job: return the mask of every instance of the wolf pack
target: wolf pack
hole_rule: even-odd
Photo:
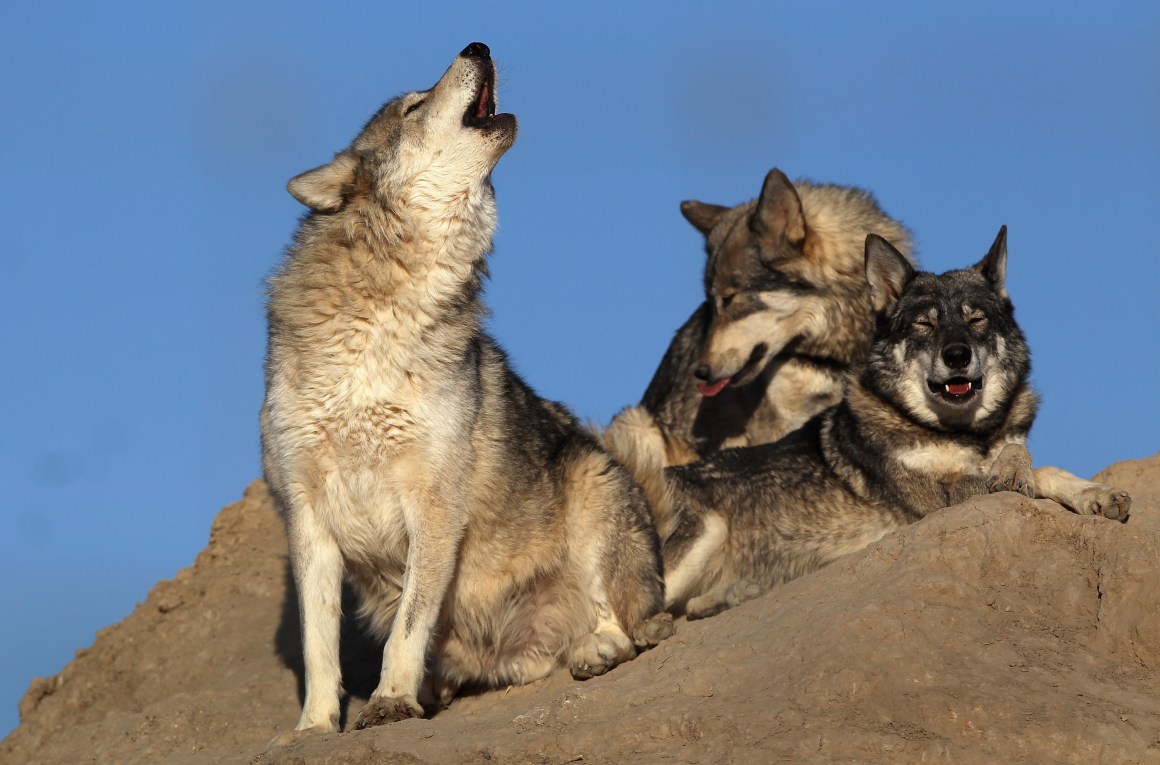
[[[471,43],[432,88],[398,96],[384,105],[330,162],[292,178],[287,189],[307,208],[283,262],[269,280],[266,394],[260,417],[264,475],[286,525],[301,622],[306,691],[300,721],[273,744],[340,729],[342,684],[339,649],[344,581],[357,593],[362,622],[385,643],[379,684],[352,725],[361,728],[433,713],[463,690],[529,683],[565,666],[578,680],[602,674],[674,634],[674,617],[707,618],[860,549],[938,509],[999,490],[1053,500],[1076,513],[1126,521],[1132,500],[1126,492],[1033,464],[1025,444],[1038,404],[1029,382],[1030,354],[1005,284],[1007,240],[1004,226],[978,262],[940,275],[918,270],[908,230],[862,189],[797,180],[769,169],[756,198],[731,207],[687,200],[679,210],[705,239],[704,300],[676,332],[639,404],[621,410],[603,430],[584,426],[562,405],[537,396],[483,329],[482,287],[497,218],[491,171],[517,138],[517,118],[497,111],[496,68],[487,45]]]

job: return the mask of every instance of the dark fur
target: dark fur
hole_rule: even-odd
[[[1028,382],[1030,355],[1004,286],[1005,228],[985,258],[977,266],[940,275],[916,273],[899,252],[877,236],[867,238],[867,273],[878,321],[868,361],[850,376],[846,398],[791,435],[773,444],[723,451],[700,462],[667,470],[668,494],[656,500],[675,502],[676,527],[663,544],[671,606],[694,617],[710,615],[782,582],[818,568],[936,510],[991,491],[1012,489],[1036,494],[1024,443],[1038,404]],[[1104,487],[1106,504],[1096,511],[1114,518],[1127,513],[1124,495]],[[972,383],[970,392],[951,396],[973,363],[978,366],[981,383]],[[946,372],[947,357],[959,366]]]

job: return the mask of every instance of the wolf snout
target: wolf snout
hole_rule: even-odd
[[[969,345],[962,343],[952,343],[943,348],[941,355],[943,361],[948,368],[952,370],[959,370],[966,369],[970,366],[972,359],[972,352]]]
[[[481,42],[472,42],[461,52],[461,56],[467,58],[474,58],[485,59],[490,58],[490,50],[488,46]]]
[[[705,363],[699,363],[692,372],[697,381],[696,386],[698,390],[703,396],[712,397],[716,395],[730,385],[731,378],[727,376],[721,379],[714,381],[712,378],[713,373],[711,367]]]

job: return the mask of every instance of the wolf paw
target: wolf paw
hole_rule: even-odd
[[[1075,509],[1079,512],[1094,515],[1098,515],[1115,520],[1126,520],[1130,512],[1132,501],[1130,493],[1100,484],[1093,484],[1080,492],[1076,498],[1077,502]]]
[[[707,594],[691,599],[686,606],[686,615],[689,620],[707,618],[751,600],[765,592],[765,588],[756,583],[746,580],[739,580],[723,587],[719,587]]]
[[[631,641],[622,633],[616,636],[606,633],[595,632],[582,636],[576,640],[572,647],[570,659],[570,670],[575,679],[586,679],[603,674],[624,661],[630,659],[636,654]]]
[[[992,493],[1006,491],[1021,493],[1030,498],[1035,498],[1036,490],[1030,455],[1025,447],[1019,444],[1008,444],[1002,450],[992,466],[987,483],[988,491]]]
[[[675,634],[675,626],[672,614],[667,612],[661,612],[637,625],[633,632],[633,643],[639,649],[651,648]]]
[[[363,707],[353,728],[358,730],[411,718],[423,717],[423,709],[413,697],[372,697]]]

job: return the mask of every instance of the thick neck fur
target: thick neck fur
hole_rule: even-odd
[[[1019,384],[998,418],[987,429],[955,432],[936,430],[909,417],[901,408],[866,384],[855,371],[848,376],[845,400],[824,415],[822,444],[826,459],[830,466],[857,495],[890,503],[920,517],[945,505],[945,480],[914,475],[909,480],[899,480],[908,468],[898,463],[898,456],[927,446],[950,446],[971,453],[980,469],[989,469],[988,459],[1005,443],[1024,441],[1030,429],[1037,409],[1037,397],[1025,381]],[[970,465],[963,464],[964,472],[969,472]]]
[[[270,281],[271,354],[289,351],[306,366],[350,363],[350,359],[369,352],[410,379],[427,367],[453,364],[463,357],[485,310],[479,295],[495,225],[495,205],[490,183],[486,180],[454,195],[416,183],[410,188],[385,198],[375,193],[358,192],[336,213],[310,213],[303,221],[283,267]]]

